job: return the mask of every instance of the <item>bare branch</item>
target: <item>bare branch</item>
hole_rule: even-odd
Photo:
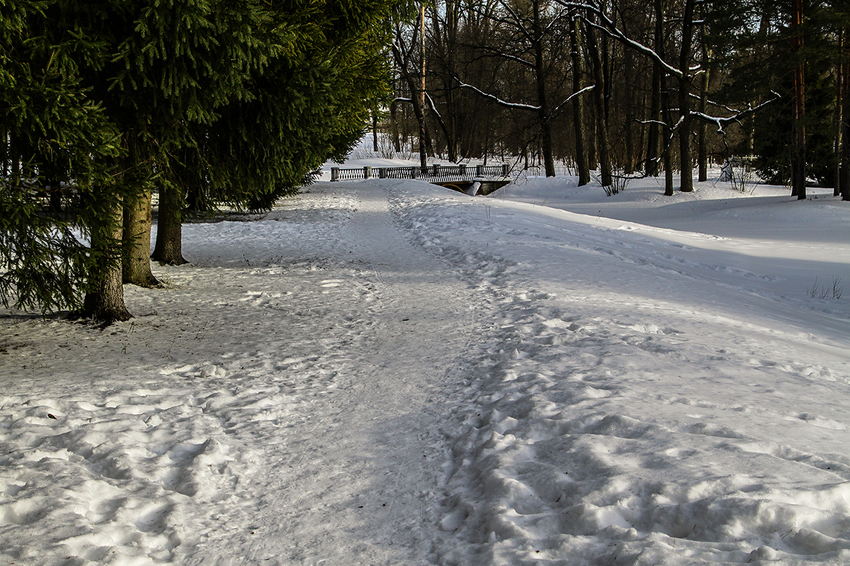
[[[471,90],[486,98],[490,99],[498,104],[507,108],[535,111],[540,111],[540,106],[531,105],[519,103],[513,103],[502,100],[496,96],[483,91],[474,86],[464,83],[457,78],[460,88],[466,88]]]
[[[426,92],[425,95],[429,105],[429,107],[434,114],[439,120],[443,120],[442,116],[438,110],[430,94]]]
[[[658,63],[668,73],[678,78],[682,78],[682,71],[670,65],[657,53],[652,49],[635,40],[631,39],[614,24],[600,8],[594,5],[582,2],[573,2],[566,0],[554,0],[560,5],[566,7],[570,7],[582,10],[595,14],[602,22],[602,24],[597,23],[586,17],[582,17],[589,25],[604,32],[609,36],[620,41],[629,47],[647,56]]]
[[[699,112],[691,111],[691,116],[710,124],[714,124],[718,126],[718,132],[722,133],[725,127],[732,123],[736,123],[746,116],[753,113],[774,102],[781,99],[781,95],[773,91],[770,92],[775,96],[755,107],[749,107],[745,110],[739,111],[732,116],[726,117],[720,117],[712,116]]]
[[[569,96],[563,101],[551,112],[549,117],[553,116],[559,112],[561,108],[571,101],[575,97],[590,91],[594,89],[596,85],[590,85],[578,91],[573,93]]]

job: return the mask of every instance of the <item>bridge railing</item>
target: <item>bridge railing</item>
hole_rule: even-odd
[[[455,181],[469,181],[480,178],[506,178],[510,172],[507,164],[488,166],[479,165],[475,166],[460,165],[454,166],[444,166],[435,164],[425,167],[416,166],[406,167],[372,167],[348,168],[331,167],[331,181],[365,180],[374,178],[401,179],[420,179],[428,181],[450,182]]]

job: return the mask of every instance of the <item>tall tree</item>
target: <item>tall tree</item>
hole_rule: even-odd
[[[50,310],[82,308],[81,291],[98,286],[98,266],[107,264],[117,248],[89,246],[76,237],[77,232],[96,239],[109,221],[103,210],[115,210],[122,198],[122,186],[114,184],[116,172],[110,165],[121,155],[120,135],[85,80],[87,69],[100,67],[109,59],[109,51],[96,30],[80,21],[68,27],[62,5],[54,1],[9,1],[0,6],[0,104],[10,110],[0,117],[0,131],[5,132],[5,152],[9,165],[0,185],[0,296],[4,305],[14,304],[21,308]],[[47,180],[42,175],[48,168],[52,187],[62,181],[66,191],[75,193],[80,204],[69,209],[63,219],[44,214],[35,193]]]
[[[587,42],[587,49],[595,83],[595,87],[592,92],[595,110],[596,122],[597,150],[599,158],[601,181],[602,186],[610,186],[613,182],[611,162],[609,152],[608,125],[608,115],[604,99],[606,88],[605,74],[597,40],[597,31],[591,28],[584,31]]]
[[[575,144],[575,159],[579,177],[577,186],[584,186],[590,182],[590,171],[585,142],[587,135],[584,102],[583,96],[576,96],[573,100],[573,120]],[[571,49],[573,88],[573,92],[581,92],[583,88],[583,81],[581,43],[579,38],[581,32],[578,18],[572,17],[569,26]]]
[[[792,23],[793,45],[794,52],[798,59],[794,67],[792,96],[793,110],[793,150],[792,173],[792,194],[802,200],[806,200],[806,147],[805,106],[805,60],[801,57],[804,44],[803,33],[803,11],[802,0],[793,0],[792,13]]]
[[[691,81],[692,75],[691,66],[694,31],[694,18],[695,0],[685,0],[685,6],[682,24],[681,42],[679,60],[679,94],[678,99],[680,116],[679,120],[680,188],[681,192],[690,192],[694,190],[691,134],[692,128],[691,103]]]
[[[136,247],[122,244],[122,208],[154,183],[173,190],[173,206],[160,209],[180,212],[185,188],[195,185],[237,204],[265,206],[294,187],[327,158],[345,152],[363,133],[369,110],[386,92],[385,29],[390,0],[359,2],[349,0],[271,5],[260,0],[235,3],[223,0],[167,0],[152,4],[144,0],[104,0],[95,4],[73,0],[9,1],[0,5],[0,29],[10,32],[0,39],[0,99],[16,111],[3,116],[0,129],[7,132],[11,177],[1,181],[21,190],[0,192],[0,207],[10,211],[9,219],[34,218],[29,226],[0,218],[2,263],[0,289],[4,304],[12,302],[28,307],[36,303],[46,308],[83,305],[83,313],[106,320],[127,319],[122,283],[122,255]],[[71,225],[39,215],[29,181],[44,168],[44,156],[51,156],[51,164],[66,164],[50,176],[74,181],[81,205],[71,210]],[[146,255],[150,242],[136,222],[126,232]],[[76,225],[90,238],[90,248],[78,243],[71,228]],[[79,291],[86,291],[86,301],[79,301]],[[240,167],[226,168],[241,157]],[[147,223],[143,204],[139,217]]]

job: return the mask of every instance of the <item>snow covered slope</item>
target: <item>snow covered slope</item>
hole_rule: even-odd
[[[414,181],[317,184],[256,221],[185,225],[184,252],[191,266],[155,268],[168,285],[162,290],[127,289],[127,304],[137,318],[105,329],[5,311],[0,323],[0,561],[19,564],[553,564],[850,563],[850,207],[826,195],[798,204],[778,188],[742,195],[718,183],[666,200],[650,182],[607,199],[599,187],[578,189],[571,180],[532,179],[485,198],[472,198]]]

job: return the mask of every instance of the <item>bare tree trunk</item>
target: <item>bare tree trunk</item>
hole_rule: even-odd
[[[806,199],[806,141],[805,118],[805,82],[804,75],[805,63],[801,58],[794,69],[793,86],[793,130],[794,128],[792,175],[792,195],[797,196],[800,201]],[[793,0],[793,7],[794,49],[796,56],[802,58],[803,38],[803,32],[802,27],[803,19],[802,0]]]
[[[150,190],[146,190],[136,198],[125,203],[123,211],[123,237],[124,241],[122,269],[123,277],[123,282],[145,287],[156,287],[161,284],[152,273],[151,268],[150,252],[152,218],[151,207],[152,195]]]
[[[653,60],[652,89],[649,120],[650,120],[647,143],[647,158],[645,169],[646,175],[658,176],[658,162],[661,125],[661,108],[663,73],[662,68],[659,62]],[[664,40],[663,27],[664,21],[662,0],[655,0],[654,5],[655,18],[654,27],[654,50],[661,57],[664,52]]]
[[[427,166],[427,159],[430,147],[430,137],[426,123],[424,110],[425,94],[425,77],[424,40],[420,40],[420,30],[424,33],[424,5],[419,20],[413,30],[410,45],[406,45],[403,29],[397,28],[395,32],[396,36],[392,48],[393,57],[402,79],[408,87],[419,133],[419,141],[420,163],[423,167]],[[417,42],[424,50],[418,66],[414,62]],[[406,141],[406,126],[402,141]],[[417,86],[417,77],[420,81]]]
[[[635,155],[635,145],[634,141],[635,133],[635,105],[637,101],[637,96],[628,96],[625,101],[624,115],[625,123],[625,137],[624,141],[625,145],[625,153],[623,166],[625,173],[630,175],[634,173],[636,160]],[[625,81],[627,85],[632,85],[636,83],[637,77],[635,76],[634,53],[631,49],[626,49],[624,55],[624,63]]]
[[[845,28],[839,29],[838,42],[839,61],[836,66],[836,92],[835,125],[836,130],[834,144],[835,161],[834,186],[834,196],[840,196],[842,191],[841,175],[842,153],[842,146],[847,141],[843,138],[844,134],[843,124],[844,120],[844,85],[846,80],[844,76],[845,66],[843,59],[844,52],[845,32]]]
[[[850,42],[845,39],[843,85],[843,122],[842,126],[843,132],[842,155],[841,161],[840,182],[842,196],[842,200],[846,201],[850,201]],[[845,28],[845,36],[847,31]]]
[[[707,181],[708,161],[706,133],[707,127],[706,123],[700,119],[698,126],[698,179],[701,183]],[[708,92],[710,80],[711,62],[711,52],[704,45],[703,49],[704,57],[704,66],[701,84],[700,111],[702,114],[706,114]]]
[[[573,98],[573,116],[576,158],[576,162],[579,175],[578,186],[584,186],[590,182],[590,172],[587,153],[585,144],[586,136],[585,114],[583,96],[579,95]],[[583,89],[581,63],[582,59],[580,50],[581,46],[579,39],[579,21],[577,17],[570,23],[571,54],[573,69],[573,92],[579,92]]]
[[[588,49],[595,79],[597,85],[593,90],[593,96],[596,108],[597,132],[597,147],[601,172],[601,186],[610,186],[613,182],[611,165],[608,146],[608,132],[604,99],[605,86],[604,75],[594,29],[587,29],[586,33]]]
[[[425,119],[426,78],[425,39],[425,6],[423,2],[421,9],[420,33],[421,37],[421,57],[420,80],[420,88],[418,93],[419,103],[419,113],[417,117],[419,121],[419,144],[420,164],[423,169],[427,167],[428,146],[430,142],[430,137],[427,130]]]
[[[372,122],[373,146],[373,150],[377,155],[379,151],[378,134],[378,117],[377,110],[373,109],[371,113]]]
[[[161,183],[159,191],[158,227],[155,247],[152,259],[163,264],[180,265],[188,262],[182,257],[182,199],[178,188],[170,182]]]
[[[672,110],[670,109],[669,82],[667,75],[663,73],[661,82],[662,86],[662,96],[664,120],[666,126],[664,131],[665,135],[663,154],[663,164],[665,175],[665,196],[674,196],[674,183],[672,151],[673,135],[673,125]]]
[[[691,44],[693,40],[693,28],[694,0],[686,0],[682,32],[682,41],[679,64],[681,75],[679,79],[679,91],[680,125],[679,133],[680,149],[680,190],[685,193],[694,191],[693,180],[693,168],[691,148],[691,126],[692,122],[690,108],[690,74]]]
[[[659,107],[663,109],[664,132],[663,149],[663,164],[665,175],[665,196],[674,196],[673,160],[671,155],[673,131],[673,123],[668,80],[666,72],[659,64],[658,68],[659,72]],[[666,60],[663,24],[664,23],[663,0],[655,0],[654,4],[655,14],[655,35],[654,40],[656,53],[662,60]]]
[[[458,73],[456,58],[458,50],[457,42],[458,28],[458,12],[459,6],[457,0],[446,0],[442,10],[437,3],[431,11],[433,53],[432,58],[432,68],[436,65],[440,66],[438,71],[445,105],[442,115],[438,113],[436,117],[445,138],[447,152],[449,161],[456,163],[458,159],[459,137],[457,126],[457,116],[456,77]],[[445,16],[445,21],[441,24],[440,15]]]
[[[392,128],[393,147],[396,154],[401,154],[401,143],[397,115],[397,101],[393,100],[390,104],[390,120]]]
[[[539,110],[538,114],[540,122],[542,149],[546,177],[555,177],[555,172],[551,132],[551,124],[549,118],[549,105],[547,97],[545,81],[546,77],[544,58],[543,33],[540,21],[540,0],[533,0],[533,37],[535,57],[535,75]]]
[[[106,323],[129,320],[132,316],[125,306],[123,290],[121,258],[122,218],[122,203],[114,204],[106,217],[102,219],[102,223],[91,228],[91,250],[101,261],[92,275],[94,279],[89,282],[89,287],[84,300],[84,315]]]

